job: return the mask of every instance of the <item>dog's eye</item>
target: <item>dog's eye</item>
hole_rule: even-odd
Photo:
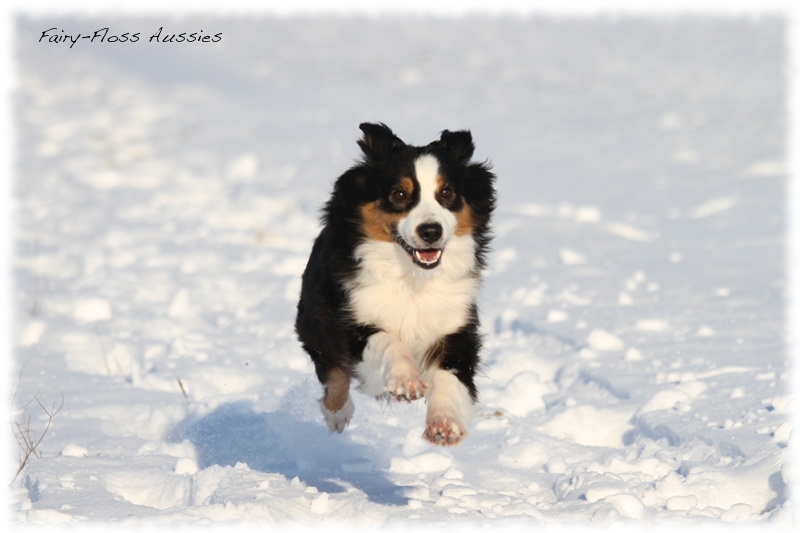
[[[440,197],[445,200],[448,200],[452,198],[455,194],[453,189],[449,186],[446,186],[441,189],[440,193]]]
[[[401,202],[405,201],[405,200],[407,196],[406,192],[403,190],[398,190],[400,189],[393,191],[392,196],[392,198],[396,201]]]

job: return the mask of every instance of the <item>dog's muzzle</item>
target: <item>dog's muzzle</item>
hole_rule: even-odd
[[[414,263],[418,266],[424,269],[434,269],[440,264],[443,253],[443,249],[436,246],[441,239],[443,232],[441,224],[437,223],[423,223],[416,228],[416,232],[422,241],[432,246],[428,248],[416,248],[410,245],[398,232],[394,231],[394,239],[409,255]]]

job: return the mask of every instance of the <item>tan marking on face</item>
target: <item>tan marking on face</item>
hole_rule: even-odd
[[[345,371],[339,368],[334,368],[329,373],[328,379],[324,385],[325,389],[325,393],[322,401],[325,408],[332,413],[338,412],[346,404],[349,397],[350,377]]]
[[[460,236],[471,234],[473,229],[473,224],[472,211],[462,197],[462,208],[458,211],[454,211],[453,213],[456,219],[456,226],[454,232],[455,235]],[[441,175],[437,175],[437,185],[436,192],[437,198],[442,188],[447,184]]]
[[[409,198],[413,192],[414,188],[413,180],[409,177],[403,177],[400,181],[401,188],[405,191]]]
[[[393,242],[393,231],[403,214],[387,213],[379,208],[379,201],[375,201],[367,204],[361,207],[361,228],[363,233],[368,239],[386,242]]]
[[[463,205],[461,210],[454,213],[456,218],[456,227],[454,231],[455,235],[460,236],[468,235],[472,233],[474,222],[473,223],[472,211],[468,204],[462,200]]]

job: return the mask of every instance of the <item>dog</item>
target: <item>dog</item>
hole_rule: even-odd
[[[425,397],[428,405],[424,438],[437,445],[456,445],[467,435],[466,426],[478,397],[475,381],[482,343],[476,299],[491,238],[490,218],[496,204],[495,177],[489,164],[470,161],[475,150],[470,131],[443,131],[439,139],[423,147],[405,144],[385,124],[361,123],[363,138],[357,141],[364,157],[336,180],[330,198],[322,209],[322,229],[314,244],[303,276],[295,327],[301,345],[311,358],[324,392],[319,404],[330,433],[344,431],[355,411],[349,392],[351,379],[357,379],[359,391],[376,397],[411,402]]]

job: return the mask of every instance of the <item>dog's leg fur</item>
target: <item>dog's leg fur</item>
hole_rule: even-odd
[[[387,393],[391,395],[398,401],[405,400],[409,402],[423,397],[427,389],[427,385],[423,380],[417,364],[404,344],[385,332],[378,332],[370,336],[363,351],[362,360],[356,367],[356,373],[361,383],[360,388],[364,393],[377,397]]]
[[[324,395],[320,402],[322,412],[328,427],[331,433],[335,432],[340,433],[346,428],[354,413],[354,407],[349,395],[350,381],[350,377],[345,371],[340,368],[334,368],[329,371],[327,380],[324,385]]]
[[[472,414],[473,404],[470,394],[467,388],[452,372],[438,368],[433,368],[426,372],[430,386],[427,398],[428,406],[427,410],[426,427],[423,437],[438,445],[451,445],[458,444],[467,434],[465,427]]]
[[[427,409],[426,428],[422,436],[437,445],[457,445],[466,435],[466,425],[470,421],[477,398],[477,390],[475,386],[474,379],[479,361],[478,354],[483,340],[478,333],[479,323],[476,306],[472,306],[471,313],[471,321],[457,332],[447,335],[431,348],[427,354],[424,375],[430,386],[427,397]]]

